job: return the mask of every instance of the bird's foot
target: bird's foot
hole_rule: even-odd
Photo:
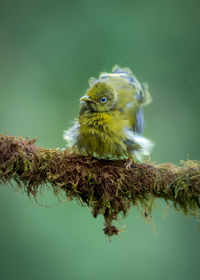
[[[132,163],[133,165],[132,159],[128,159],[128,163],[127,161],[124,165],[127,170],[128,170],[132,168]]]

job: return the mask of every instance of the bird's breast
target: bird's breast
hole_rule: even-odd
[[[86,112],[79,117],[80,130],[78,142],[78,147],[80,152],[93,155],[94,154],[101,156],[105,156],[110,155],[117,156],[121,155],[126,152],[126,147],[124,143],[125,136],[123,132],[123,127],[128,123],[122,117],[119,112]]]

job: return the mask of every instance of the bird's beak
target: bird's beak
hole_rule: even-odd
[[[80,98],[80,101],[84,101],[92,103],[96,103],[96,101],[92,99],[88,96],[82,96],[84,97]]]

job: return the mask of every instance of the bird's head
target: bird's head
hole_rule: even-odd
[[[81,98],[80,99],[81,102],[85,102],[89,109],[91,109],[96,112],[104,112],[108,111],[114,107],[116,102],[116,95],[113,88],[107,84],[101,81],[99,81],[92,85],[84,96]]]

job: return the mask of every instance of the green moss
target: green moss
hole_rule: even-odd
[[[121,216],[126,216],[131,206],[136,206],[147,222],[155,229],[152,217],[152,210],[155,198],[162,198],[166,201],[172,201],[175,209],[181,211],[187,215],[191,215],[198,218],[200,205],[200,161],[181,161],[181,166],[176,166],[169,163],[156,166],[152,163],[134,164],[133,168],[127,170],[124,165],[126,160],[114,160],[98,159],[71,154],[66,150],[61,152],[57,149],[47,149],[36,146],[35,141],[26,139],[0,135],[0,183],[9,183],[12,179],[16,181],[19,187],[24,189],[28,196],[33,195],[36,200],[39,191],[47,184],[50,185],[55,195],[62,201],[60,197],[64,195],[68,200],[75,199],[83,205],[87,205],[91,210],[92,214],[95,218],[99,215],[103,215],[105,220],[105,226],[104,231],[108,236],[117,235],[120,231],[111,224]]]

